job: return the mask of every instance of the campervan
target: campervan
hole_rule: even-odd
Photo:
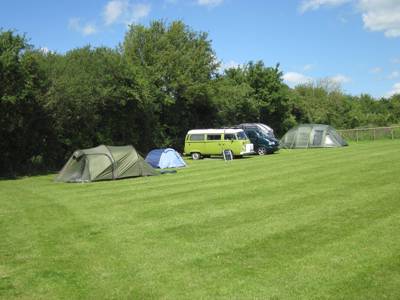
[[[235,129],[229,128],[227,129],[197,129],[188,131],[185,140],[185,144],[184,151],[185,155],[191,155],[194,160],[213,155],[222,155],[225,150],[230,150],[234,156],[240,156],[254,153],[254,147],[242,129]]]
[[[273,129],[267,125],[262,123],[243,123],[235,127],[243,129],[250,129],[250,128],[259,132],[263,132],[266,136],[273,138],[275,138]]]
[[[279,148],[279,142],[274,136],[273,129],[266,125],[261,123],[244,123],[237,126],[239,128],[243,129],[250,140],[254,144],[254,148],[257,154],[261,155],[275,153]]]

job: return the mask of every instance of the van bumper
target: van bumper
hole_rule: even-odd
[[[253,151],[249,151],[251,152],[240,152],[240,155],[247,155],[254,154],[257,152]]]
[[[254,145],[252,144],[245,144],[245,148],[244,151],[240,152],[240,155],[253,154],[255,153],[254,149]]]

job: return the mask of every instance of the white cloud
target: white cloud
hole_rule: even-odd
[[[322,6],[337,6],[341,5],[345,3],[351,2],[351,0],[303,0],[300,5],[299,9],[301,13],[305,13],[307,11],[312,10],[316,10],[320,8]]]
[[[43,54],[47,54],[52,52],[46,47],[40,47],[39,51],[40,50]]]
[[[380,67],[375,67],[371,69],[370,68],[370,73],[376,74],[379,73],[380,73],[384,70]]]
[[[97,32],[97,30],[95,26],[96,25],[91,24],[87,24],[82,28],[82,32],[84,36],[93,34]]]
[[[287,72],[282,76],[285,82],[291,86],[295,86],[301,84],[314,84],[320,81],[322,82],[331,83],[339,86],[343,84],[351,82],[351,78],[341,74],[324,78],[319,80],[315,80],[315,79],[309,76],[300,73],[294,72]]]
[[[367,30],[374,31],[380,31],[384,33],[386,37],[400,37],[400,0],[303,0],[299,7],[300,12],[304,13],[311,10],[316,10],[323,6],[337,6],[349,3],[353,3],[357,6],[359,13],[361,13],[364,26]]]
[[[348,83],[351,81],[351,78],[348,77],[341,74],[336,75],[331,77],[328,77],[328,79],[335,83],[339,84],[343,84]]]
[[[389,79],[394,79],[399,77],[400,75],[399,71],[394,71],[386,77]]]
[[[312,64],[307,64],[303,66],[303,71],[309,71],[314,68],[314,65]]]
[[[233,60],[231,60],[227,62],[223,62],[223,60],[220,64],[219,71],[221,73],[226,70],[228,69],[235,68],[239,68],[240,66],[241,65],[237,62]]]
[[[111,1],[107,3],[104,9],[104,14],[105,24],[108,25],[109,25],[115,22],[121,15],[124,9],[125,3],[121,1]]]
[[[104,21],[106,25],[111,25],[115,23],[120,23],[128,25],[134,23],[138,22],[149,15],[151,8],[150,4],[138,3],[133,3],[127,0],[111,0],[105,5],[103,12]]]
[[[69,29],[80,33],[85,36],[91,35],[97,33],[97,29],[95,25],[91,23],[89,23],[81,24],[81,20],[78,18],[71,18],[68,25]]]
[[[68,25],[69,29],[77,31],[79,31],[81,27],[80,24],[80,19],[78,18],[71,18]]]
[[[133,10],[131,14],[131,19],[136,22],[137,21],[142,18],[146,17],[150,12],[150,5],[146,4],[136,4],[138,5],[134,5]]]
[[[338,18],[340,22],[344,24],[348,23],[348,21],[347,17],[343,16],[345,15],[340,15]]]
[[[362,13],[362,18],[364,23],[364,27],[372,31],[383,31],[386,37],[400,37],[400,1],[396,0],[359,0],[358,5]]]
[[[394,58],[390,61],[394,64],[400,64],[400,58]]]
[[[392,88],[392,90],[388,92],[386,96],[389,97],[390,97],[396,94],[400,94],[400,82],[396,83],[395,83]]]
[[[201,6],[214,7],[219,5],[223,3],[224,0],[197,0],[197,4]]]
[[[311,83],[313,82],[313,78],[310,77],[300,73],[294,72],[287,72],[281,77],[285,80],[284,81],[290,85],[295,86],[301,84],[306,84]]]

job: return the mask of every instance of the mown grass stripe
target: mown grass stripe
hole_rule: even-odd
[[[333,149],[285,150],[270,156],[245,158],[226,163],[220,159],[188,161],[189,167],[171,175],[84,184],[58,184],[53,182],[54,175],[0,181],[0,298],[56,298],[60,299],[83,298],[193,299],[216,298],[265,298],[274,297],[278,299],[343,298],[375,299],[382,295],[395,299],[399,296],[398,288],[400,269],[398,262],[400,219],[399,187],[400,163],[400,140],[352,144],[349,148]]]

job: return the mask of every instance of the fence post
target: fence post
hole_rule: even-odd
[[[394,128],[391,128],[391,135],[393,141],[394,138]]]
[[[373,140],[377,139],[376,138],[376,128],[374,128],[373,133]]]
[[[357,143],[359,139],[358,133],[358,129],[356,129],[356,139]]]

